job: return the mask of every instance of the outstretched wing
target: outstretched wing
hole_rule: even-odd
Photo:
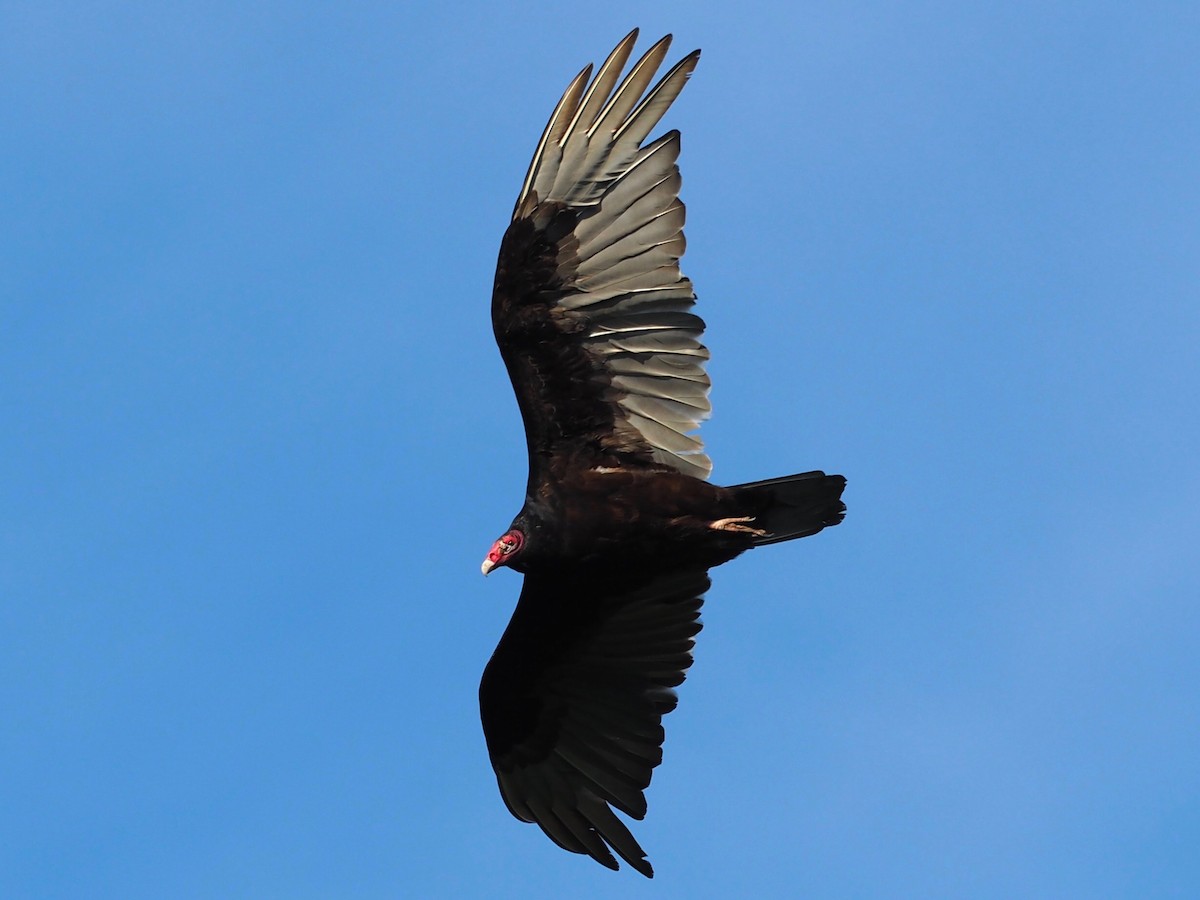
[[[681,90],[700,57],[697,50],[680,61],[650,91],[646,91],[669,47],[670,35],[655,43],[617,85],[637,35],[636,28],[618,45],[589,83],[590,65],[572,81],[549,120],[531,164],[501,246],[492,301],[493,328],[523,415],[529,449],[531,487],[550,458],[560,456],[588,466],[666,466],[705,479],[712,466],[694,432],[709,412],[709,379],[703,367],[709,353],[699,340],[705,323],[690,310],[696,298],[690,281],[681,274],[678,262],[684,251],[684,207],[679,198],[679,133],[674,130],[643,146],[643,142]]]
[[[700,631],[699,612],[709,581],[705,569],[686,569],[659,575],[619,580],[594,573],[562,575],[526,575],[518,606],[484,674],[480,688],[481,715],[488,748],[502,796],[513,815],[526,822],[536,822],[555,843],[572,852],[585,853],[608,868],[619,868],[611,850],[648,878],[654,874],[643,850],[612,808],[640,820],[647,810],[644,791],[662,757],[663,730],[660,719],[677,705],[673,688],[681,683],[692,660],[693,637]]]

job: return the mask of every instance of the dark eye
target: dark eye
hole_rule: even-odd
[[[509,553],[515,548],[515,542],[506,540],[501,540],[501,549],[503,553],[507,555]]]

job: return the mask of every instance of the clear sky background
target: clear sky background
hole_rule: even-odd
[[[1197,897],[1200,888],[1200,8],[1195,3],[705,3],[635,3],[2,3],[0,30],[0,896],[28,898],[761,897]],[[717,571],[690,675],[637,833],[659,873],[654,883],[562,852],[502,806],[476,715],[477,680],[519,593],[514,573],[481,579],[478,562],[521,504],[526,460],[519,417],[489,329],[488,302],[497,245],[542,125],[568,79],[632,28],[678,36],[671,60],[700,45],[705,57],[663,126],[682,129],[689,274],[709,325],[715,414],[703,431],[721,483],[823,467],[849,477],[847,522],[810,540],[759,550]]]

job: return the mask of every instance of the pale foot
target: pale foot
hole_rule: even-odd
[[[754,517],[745,516],[743,517],[732,517],[716,520],[710,523],[709,527],[715,530],[751,534],[757,536],[765,536],[769,533],[763,529],[754,528],[742,523],[754,522]]]

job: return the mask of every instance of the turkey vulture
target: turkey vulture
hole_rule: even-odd
[[[493,329],[523,416],[530,467],[524,506],[482,562],[483,574],[505,565],[525,575],[518,605],[481,679],[480,706],[485,739],[503,799],[514,817],[537,824],[558,845],[616,870],[613,851],[644,876],[653,877],[646,855],[614,809],[639,820],[646,814],[645,791],[662,756],[662,717],[676,706],[675,688],[685,679],[710,569],[753,547],[807,536],[842,521],[844,477],[815,471],[727,488],[706,482],[712,465],[694,431],[710,411],[702,319],[690,311],[696,295],[677,264],[685,249],[676,130],[644,143],[696,66],[700,51],[690,53],[647,90],[670,45],[670,35],[655,43],[618,84],[637,35],[636,28],[618,44],[592,79],[590,64],[575,77],[556,106],[537,147],[500,248],[492,302]]]

